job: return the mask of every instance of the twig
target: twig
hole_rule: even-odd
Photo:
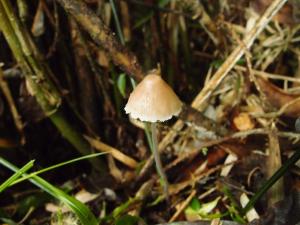
[[[218,46],[220,43],[221,42],[219,32],[218,34],[218,29],[216,25],[209,15],[206,11],[201,2],[201,1],[186,0],[181,2],[188,5],[191,9],[192,19],[198,21],[206,32],[207,34],[215,45]]]
[[[253,74],[256,75],[260,76],[264,78],[269,78],[279,80],[284,80],[297,83],[300,83],[300,78],[289,77],[285,75],[275,74],[269,73],[264,71],[260,71],[258,70],[252,69]],[[246,72],[247,70],[246,68],[238,65],[235,65],[234,68],[241,71]]]
[[[97,17],[95,13],[91,11],[83,1],[79,0],[57,0],[67,12],[71,14],[75,19],[82,27],[82,28],[88,32],[95,42],[103,47],[109,54],[112,59],[116,65],[120,66],[125,72],[133,76],[138,81],[142,79],[143,73],[135,55],[129,51],[116,40],[113,33],[110,30],[99,17]]]
[[[277,128],[275,127],[275,123],[273,122],[270,129],[268,134],[269,142],[268,150],[267,167],[267,175],[269,179],[276,171],[276,170],[280,168],[282,164],[281,161],[281,151],[279,143],[279,139],[277,133]],[[284,192],[284,186],[283,179],[280,179],[271,187],[268,193],[268,205],[271,206],[275,203],[281,200],[283,200]]]
[[[181,202],[181,206],[179,208],[171,218],[169,221],[170,222],[171,222],[175,221],[180,214],[188,205],[193,198],[196,194],[197,193],[196,190],[193,190],[187,198],[187,200],[186,198],[182,204]]]
[[[238,163],[237,161],[233,163],[229,163],[215,166],[215,167],[205,170],[205,172],[201,171],[200,172],[196,170],[193,174],[190,175],[190,177],[183,181],[175,184],[170,185],[170,195],[174,195],[176,194],[185,188],[189,186],[193,186],[197,180],[198,183],[199,181],[203,179],[218,171],[227,166]]]
[[[17,129],[20,135],[20,142],[22,145],[25,144],[25,137],[23,129],[23,124],[21,120],[21,117],[18,112],[13,98],[11,94],[10,90],[7,83],[4,79],[2,68],[0,66],[0,86],[9,106],[14,122]]]
[[[292,106],[298,104],[300,100],[300,96],[286,103],[280,107],[280,109],[275,112],[263,113],[253,113],[251,114],[255,117],[269,118],[273,118],[280,117],[282,114],[287,113],[287,115],[290,111],[290,109],[298,108],[296,107],[292,108]]]
[[[102,152],[107,152],[111,154],[114,158],[131,168],[134,169],[137,167],[138,163],[132,158],[126,155],[117,149],[110,146],[96,139],[91,138],[87,136],[85,136],[85,137],[92,146],[96,149]]]

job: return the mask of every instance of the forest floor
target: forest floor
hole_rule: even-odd
[[[298,160],[300,156],[300,6],[299,0],[202,0],[37,0],[0,0],[0,224],[19,225],[56,224],[81,224],[85,225],[108,224],[218,225],[257,224],[292,225],[300,222],[300,166]],[[143,99],[135,107],[124,110],[130,95],[149,74],[160,75],[162,86],[145,86],[149,89],[140,91]],[[168,121],[158,118],[153,126],[152,110],[163,114],[177,104],[180,108],[173,111]],[[160,153],[162,169],[152,155],[156,150]],[[131,112],[140,106],[144,107],[138,117]],[[171,94],[163,92],[164,88],[175,91]]]

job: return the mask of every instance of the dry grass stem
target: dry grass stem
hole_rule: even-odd
[[[180,206],[176,211],[169,221],[170,222],[172,222],[176,220],[177,218],[188,205],[193,198],[196,194],[197,192],[196,190],[192,190],[188,197],[181,203],[180,204],[179,202]]]
[[[25,143],[25,138],[23,129],[23,125],[20,114],[19,114],[17,109],[13,98],[8,85],[4,78],[3,72],[1,66],[0,69],[0,86],[5,97],[9,106],[14,122],[17,129],[20,135],[20,142],[23,146]]]
[[[91,144],[91,146],[98,150],[102,152],[106,152],[111,154],[114,158],[126,165],[130,168],[135,169],[139,163],[135,161],[135,160],[128,156],[123,153],[117,149],[106,144],[96,139],[90,138],[92,137],[85,136],[86,140]]]

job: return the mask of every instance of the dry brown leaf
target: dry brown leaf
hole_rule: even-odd
[[[295,21],[293,15],[294,8],[293,10],[293,5],[289,3],[288,3],[276,14],[278,15],[275,15],[273,20],[283,24],[291,25],[295,24]],[[272,2],[274,0],[255,0],[251,1],[251,6],[258,14],[262,14],[265,10]]]
[[[42,35],[45,31],[45,25],[43,7],[42,1],[39,1],[39,4],[36,13],[34,17],[34,20],[31,29],[31,33],[32,31],[33,36],[37,37]]]
[[[248,113],[243,112],[241,113],[240,113],[236,116],[233,119],[233,124],[237,130],[242,131],[250,130],[254,128],[255,126],[255,124]]]
[[[278,109],[282,108],[285,105],[294,101],[293,104],[292,104],[285,108],[283,114],[290,117],[296,118],[300,116],[300,99],[298,100],[296,99],[300,97],[299,95],[291,94],[285,92],[270,82],[263,78],[257,77],[256,82],[259,87],[258,87],[263,94],[264,92],[264,94],[268,101],[271,105]]]
[[[14,148],[18,146],[18,144],[12,140],[5,138],[0,138],[0,148]]]

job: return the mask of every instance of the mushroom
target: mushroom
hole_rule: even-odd
[[[162,165],[158,151],[157,134],[156,122],[163,122],[170,119],[174,116],[177,116],[180,112],[182,108],[182,103],[174,92],[171,88],[161,77],[162,76],[157,75],[156,71],[153,71],[140,82],[131,94],[125,108],[126,113],[130,115],[132,118],[151,123],[152,142],[153,152],[154,157],[157,171],[163,182],[164,193],[168,199],[168,182],[165,174],[163,170]]]

